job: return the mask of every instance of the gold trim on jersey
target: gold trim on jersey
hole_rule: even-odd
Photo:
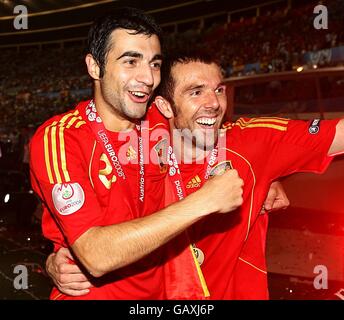
[[[49,144],[48,135],[50,127],[49,126],[45,128],[44,139],[44,152],[46,167],[49,180],[49,181],[52,185],[54,183],[54,179],[53,179],[51,167],[50,163],[49,148]],[[56,123],[55,121],[53,124]]]
[[[248,165],[253,176],[253,186],[251,192],[251,196],[250,207],[248,223],[246,237],[245,236],[245,241],[247,240],[250,228],[251,219],[253,207],[254,194],[256,183],[256,179],[255,174],[253,170],[252,166],[248,160],[243,156],[236,152],[227,148],[223,148],[229,152],[236,154],[236,155],[244,160]],[[233,167],[234,169],[236,168],[234,167]]]
[[[74,117],[70,119],[66,127],[66,128],[70,128],[74,123],[75,121],[79,119],[80,120],[82,120],[81,116],[77,117]]]
[[[247,121],[243,118],[238,119],[234,124],[236,126],[240,126],[238,127],[242,129],[251,128],[269,128],[281,131],[286,131],[289,120],[280,118],[269,117],[266,117],[262,118],[254,118],[247,120]]]
[[[52,155],[54,172],[57,180],[57,183],[61,184],[62,182],[61,176],[59,170],[58,160],[57,149],[56,128],[56,125],[51,128],[51,132],[52,150]]]
[[[66,181],[70,181],[69,172],[68,174],[66,163],[65,149],[64,138],[63,133],[65,128],[64,127],[60,127],[59,132],[60,145],[61,157],[61,164],[62,170],[65,180]]]
[[[62,293],[58,293],[55,297],[51,298],[51,300],[56,300],[62,296],[64,295]]]
[[[197,271],[201,284],[203,291],[205,297],[209,297],[210,295],[205,279],[198,261],[195,255],[194,250],[192,245],[190,243],[190,248],[194,261]]]
[[[79,121],[75,126],[75,128],[79,128],[83,125],[87,123],[84,121]]]
[[[259,271],[265,274],[267,274],[267,271],[265,271],[261,269],[249,262],[240,257],[239,256],[239,260],[240,260],[254,268]]]
[[[158,123],[153,126],[154,127],[148,128],[144,127],[141,129],[146,129],[147,130],[148,129],[150,131],[154,129],[158,126],[165,126],[166,128],[166,124],[162,123]]]
[[[249,118],[249,122],[260,122],[264,121],[265,122],[273,122],[287,125],[289,121],[290,120],[286,118],[272,117],[258,117],[254,118]],[[244,120],[246,122],[245,118],[238,118]]]
[[[91,173],[92,165],[95,149],[96,149],[97,141],[95,140],[92,151],[91,157],[89,163],[89,178],[92,186],[94,189],[94,185]]]
[[[59,121],[55,121],[50,125],[45,128],[44,137],[44,151],[45,161],[48,177],[51,184],[66,182],[71,181],[67,166],[64,134],[64,130],[72,127],[78,128],[86,123],[79,114],[78,110],[63,116]]]
[[[221,129],[226,130],[231,129],[234,125],[234,123],[230,122],[226,122],[222,124]]]

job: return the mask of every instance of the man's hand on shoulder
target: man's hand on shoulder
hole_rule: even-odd
[[[265,200],[261,213],[280,210],[282,209],[286,209],[290,204],[289,200],[287,196],[281,183],[277,181],[274,181],[270,186],[267,197]]]

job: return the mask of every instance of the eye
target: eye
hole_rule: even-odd
[[[153,62],[152,64],[151,62],[151,66],[153,69],[160,70],[161,68],[161,64],[162,66],[161,62]]]
[[[221,95],[225,93],[225,89],[226,90],[224,86],[220,86],[222,87],[218,87],[215,91],[215,92],[217,95]]]
[[[129,60],[124,60],[124,64],[128,65],[129,66],[135,66],[136,64],[136,60],[134,59],[127,59]]]
[[[191,96],[193,97],[201,95],[201,90],[195,90],[191,92]]]

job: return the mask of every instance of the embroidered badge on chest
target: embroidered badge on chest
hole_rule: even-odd
[[[216,175],[221,175],[228,170],[233,168],[231,161],[227,160],[219,163],[214,167],[211,170],[209,174],[210,177],[212,177]]]

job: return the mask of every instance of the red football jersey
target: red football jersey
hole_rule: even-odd
[[[207,287],[202,273],[191,245],[187,230],[176,237],[160,248],[160,254],[165,258],[163,263],[165,291],[167,299],[207,299],[209,295]],[[152,213],[152,207],[151,203],[155,201],[155,209],[161,209],[171,204],[170,197],[165,195],[165,191],[169,189],[169,180],[165,178],[168,171],[167,159],[168,149],[170,142],[169,135],[170,137],[168,122],[153,104],[148,110],[146,117],[147,124],[143,128],[149,128],[148,136],[144,129],[142,135],[144,139],[149,140],[149,155],[145,155],[148,161],[145,162],[145,191],[146,189],[144,210],[148,213]]]
[[[214,214],[205,218],[190,228],[191,238],[197,248],[202,261],[201,268],[210,292],[210,299],[268,299],[265,254],[265,239],[267,230],[268,214],[260,215],[261,209],[272,181],[295,172],[324,172],[333,157],[326,156],[335,135],[336,121],[311,122],[288,120],[280,118],[258,118],[250,119],[242,118],[237,121],[226,126],[227,132],[220,137],[219,157],[217,162],[211,166],[211,175],[219,174],[228,168],[236,169],[244,182],[244,204],[237,210],[227,214]],[[186,191],[189,194],[199,189],[204,182],[206,165],[192,164],[181,164],[180,168]],[[171,190],[166,190],[169,197],[173,188],[170,184]]]
[[[158,210],[161,206],[161,199],[150,195],[145,204],[145,210],[139,210],[138,201],[140,194],[139,185],[138,148],[137,143],[130,144],[126,141],[119,141],[118,137],[119,133],[107,132],[117,155],[125,147],[128,163],[122,166],[126,176],[126,184],[124,188],[120,187],[123,181],[105,153],[101,145],[97,141],[85,118],[85,109],[89,102],[87,101],[79,104],[76,109],[62,115],[56,116],[44,123],[37,131],[31,142],[31,159],[32,181],[33,188],[44,202],[44,209],[42,225],[44,236],[53,241],[56,249],[62,246],[66,247],[74,243],[76,239],[91,227],[115,224],[136,218]],[[51,294],[52,299],[164,299],[163,274],[161,263],[162,256],[157,249],[155,252],[137,262],[108,274],[100,279],[94,279],[94,286],[86,296],[78,297],[71,297],[63,295],[55,288]],[[150,188],[150,182],[146,180],[146,188]]]

